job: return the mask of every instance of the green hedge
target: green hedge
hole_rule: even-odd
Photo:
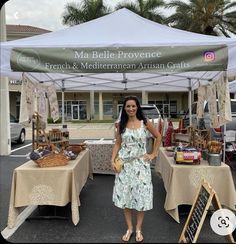
[[[48,124],[57,124],[62,122],[62,118],[61,117],[56,121],[54,123],[53,118],[49,117],[47,120]]]
[[[75,123],[112,123],[115,121],[111,119],[109,120],[73,120],[70,122]]]

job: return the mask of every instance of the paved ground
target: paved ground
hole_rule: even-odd
[[[67,126],[70,133],[70,139],[85,139],[83,140],[90,139],[98,139],[102,138],[107,139],[113,139],[114,137],[114,125],[111,123],[80,123],[82,124],[67,123]],[[32,138],[32,131],[31,127],[27,127],[26,130],[26,139],[31,140]],[[50,130],[52,128],[62,128],[62,124],[56,125],[58,124],[52,125],[51,124],[47,126],[46,131]]]
[[[112,205],[112,192],[114,181],[114,175],[106,175],[94,174],[94,180],[88,180],[80,195],[81,204],[80,211],[80,221],[78,225],[74,226],[71,221],[70,205],[57,208],[57,213],[68,216],[70,220],[58,220],[54,219],[46,220],[32,220],[26,221],[9,237],[8,241],[12,243],[111,243],[117,243],[121,242],[121,236],[126,228],[122,211]],[[146,243],[177,243],[186,220],[189,206],[180,206],[180,225],[176,222],[167,214],[163,208],[166,194],[162,179],[154,172],[152,172],[154,191],[154,208],[146,213],[143,228],[144,237]],[[28,160],[24,156],[31,150],[31,146],[26,146],[31,141],[29,130],[27,134],[29,140],[25,142],[26,147],[14,152],[9,156],[0,156],[0,224],[1,232],[6,229],[12,174],[14,169]],[[114,129],[112,124],[82,124],[76,125],[72,124],[67,126],[70,132],[70,138],[74,143],[86,139],[98,139],[103,138],[108,139],[112,139],[114,135]],[[225,238],[216,234],[211,230],[209,222],[210,216],[209,214],[204,223],[197,242],[202,243],[226,243]],[[44,206],[41,214],[46,213],[48,214],[53,213],[53,209],[48,206]],[[236,185],[236,171],[232,171],[234,179]],[[20,145],[12,145],[12,149],[16,149]],[[35,211],[31,216],[35,216],[39,213]],[[133,236],[131,243],[136,242]]]
[[[81,123],[77,124],[73,123],[67,123],[67,127],[70,133],[70,139],[85,139],[83,140],[90,139],[102,139],[100,138],[109,139],[113,139],[115,134],[114,125],[113,123]],[[26,130],[26,139],[31,140],[32,138],[32,131],[31,127],[27,127]],[[62,124],[49,124],[46,129],[46,131],[50,130],[52,128],[62,128]],[[178,124],[178,122],[173,122],[174,129],[175,128],[177,128]]]

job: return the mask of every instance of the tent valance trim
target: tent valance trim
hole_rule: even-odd
[[[124,47],[120,48],[114,47],[108,47],[100,48],[96,47],[92,48],[36,48],[12,48],[10,59],[11,71],[17,71],[58,73],[92,73],[90,72],[101,73],[145,72],[150,71],[173,72],[202,71],[223,71],[227,69],[228,61],[228,51],[226,45],[206,45],[202,46],[176,46],[156,47],[152,46],[146,47]]]

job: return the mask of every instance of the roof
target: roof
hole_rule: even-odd
[[[47,30],[42,28],[26,25],[12,25],[8,24],[7,23],[6,28],[7,33],[13,32],[22,33],[31,33],[40,34],[52,32],[49,30]]]

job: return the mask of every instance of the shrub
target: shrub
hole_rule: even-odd
[[[54,123],[53,118],[49,117],[47,120],[48,123],[51,124],[57,124],[62,122],[62,118],[61,117],[56,121]]]

